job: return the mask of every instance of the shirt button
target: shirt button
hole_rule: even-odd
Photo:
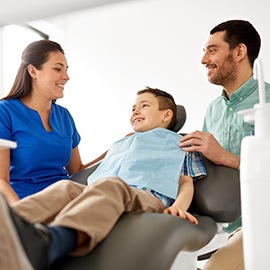
[[[229,111],[232,111],[233,110],[231,106],[229,109]]]

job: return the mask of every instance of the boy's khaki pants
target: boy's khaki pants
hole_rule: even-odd
[[[124,212],[162,212],[165,208],[159,199],[154,196],[149,192],[133,188],[117,177],[110,177],[99,180],[88,186],[83,185],[67,180],[62,180],[35,194],[27,197],[16,203],[12,207],[15,212],[30,222],[39,222],[47,224],[51,226],[56,225],[75,229],[85,234],[85,245],[76,248],[72,254],[75,255],[84,255],[88,253],[101,241],[107,236],[113,227]]]

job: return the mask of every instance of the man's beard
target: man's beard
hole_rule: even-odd
[[[236,80],[237,73],[236,72],[236,65],[231,54],[224,59],[224,60],[222,64],[219,69],[217,69],[215,74],[211,77],[210,75],[208,78],[209,82],[210,82],[213,84],[220,85],[224,87],[229,84],[230,84]]]

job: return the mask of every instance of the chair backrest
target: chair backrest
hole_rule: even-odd
[[[196,214],[212,217],[216,222],[227,223],[234,221],[241,216],[241,207],[240,184],[240,179],[239,170],[228,167],[215,164],[206,158],[207,157],[202,156],[203,162],[206,168],[207,172],[207,176],[201,179],[194,182],[194,195],[191,207],[192,211],[198,213]]]

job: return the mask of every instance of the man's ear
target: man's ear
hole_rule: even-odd
[[[34,66],[31,64],[30,63],[27,67],[27,70],[30,76],[34,79],[36,78],[36,70],[35,66]]]
[[[235,49],[236,50],[236,54],[235,55],[238,61],[242,60],[246,55],[247,57],[247,48],[245,44],[244,43],[240,43]]]
[[[163,120],[164,122],[168,122],[171,121],[171,120],[173,116],[173,111],[171,109],[167,109],[165,112]]]

